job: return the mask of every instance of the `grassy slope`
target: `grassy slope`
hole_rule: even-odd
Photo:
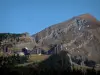
[[[42,55],[32,54],[34,55],[30,55],[29,61],[41,61],[49,57],[49,55]]]
[[[32,54],[34,55],[30,55],[30,56],[27,63],[21,64],[16,65],[19,66],[26,66],[29,65],[34,63],[32,62],[39,62],[37,63],[41,62],[49,57],[49,55],[42,55]]]

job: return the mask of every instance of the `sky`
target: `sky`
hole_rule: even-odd
[[[99,20],[100,20],[100,0],[0,0],[0,33],[22,33],[26,32],[30,33],[30,35],[34,34],[41,31],[42,30],[54,24],[56,24],[67,20],[72,18],[72,17],[87,13],[89,13],[95,17]]]

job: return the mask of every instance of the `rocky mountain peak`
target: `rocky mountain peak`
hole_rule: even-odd
[[[91,14],[87,13],[88,14],[83,14],[78,16],[78,17],[91,20],[92,21],[97,21],[97,19],[93,16]]]
[[[65,21],[61,23],[56,24],[49,27],[36,34],[32,36],[34,40],[35,40],[37,44],[43,47],[45,46],[48,47],[52,44],[52,45],[54,44],[58,44],[62,43],[66,49],[68,51],[73,55],[82,55],[88,57],[90,59],[96,60],[94,61],[100,60],[99,58],[100,48],[100,24],[98,20],[89,14],[84,14],[82,15],[73,17],[73,18],[67,21]]]

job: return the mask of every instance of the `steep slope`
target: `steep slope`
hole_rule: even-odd
[[[52,43],[52,45],[57,44],[63,44],[63,48],[64,46],[68,52],[69,51],[72,55],[79,55],[84,56],[89,58],[87,59],[91,59],[94,60],[98,62],[100,62],[100,57],[99,59],[100,53],[100,22],[95,18],[89,14],[85,14],[78,16],[74,17],[71,19],[67,21],[54,25],[51,26],[32,36],[36,43],[41,46],[44,47],[49,47]]]

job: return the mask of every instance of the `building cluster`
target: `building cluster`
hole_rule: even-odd
[[[54,54],[58,54],[62,49],[63,51],[62,45],[61,44],[57,44],[55,45],[54,46],[49,49],[51,50],[45,50],[40,47],[32,48],[34,49],[30,50],[26,47],[21,49],[21,50],[16,51],[12,50],[8,50],[10,49],[7,47],[3,50],[4,54],[9,54],[7,55],[12,54],[22,54],[23,51],[24,55],[38,54],[39,55],[44,54],[49,55]]]
[[[27,47],[23,48],[21,48],[23,49],[19,51],[15,51],[11,52],[9,49],[8,51],[6,47],[5,53],[6,51],[5,55],[7,52],[8,55],[12,53],[16,56],[18,55],[21,56],[28,56],[33,54],[42,55],[44,54],[45,55],[60,54],[58,53],[67,49],[62,46],[64,45],[58,44],[54,45],[53,45],[50,50],[46,50],[48,51],[41,49],[43,48],[37,47],[32,50],[29,50]],[[72,66],[73,62],[74,62],[79,65],[85,66],[84,65],[91,67],[91,66],[94,67],[96,63],[94,61],[86,60],[82,57],[80,56],[75,57],[75,55],[72,59],[72,57],[69,53],[69,52],[65,55],[68,56],[69,60]],[[66,52],[67,52],[67,51],[66,50]]]

